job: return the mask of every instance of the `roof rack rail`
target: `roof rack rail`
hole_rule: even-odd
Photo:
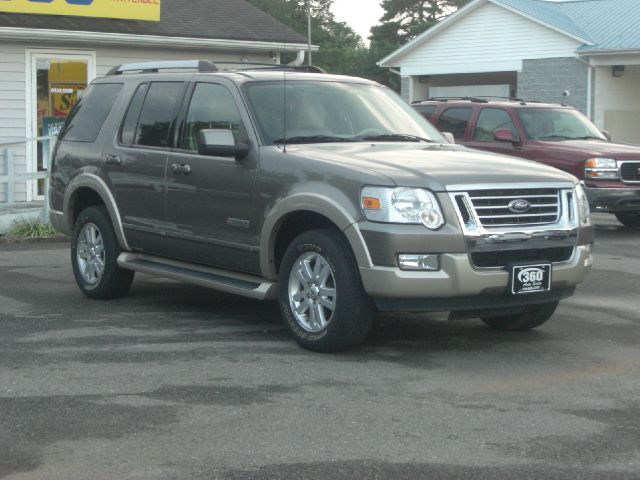
[[[453,100],[451,101],[459,100],[468,101],[478,103],[488,103],[488,100],[479,96],[463,96],[459,97],[429,97],[427,101],[448,101]]]
[[[112,68],[106,75],[108,76],[121,75],[127,72],[148,73],[156,73],[160,70],[183,69],[194,69],[200,72],[214,72],[218,70],[215,64],[208,61],[198,60],[189,60],[185,61],[167,61],[151,62],[124,64]]]
[[[242,71],[265,70],[288,71],[292,71],[312,73],[326,73],[326,71],[319,67],[311,65],[295,66],[284,64],[263,63],[257,62],[238,62],[224,61],[222,62],[215,62],[215,66],[237,66],[237,68],[223,68],[219,70]]]

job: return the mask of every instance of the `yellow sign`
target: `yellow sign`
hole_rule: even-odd
[[[0,12],[43,14],[109,18],[128,19],[156,21],[160,21],[160,6],[161,0],[0,0]]]

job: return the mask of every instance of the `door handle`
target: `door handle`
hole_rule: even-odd
[[[104,157],[105,164],[112,165],[121,165],[122,163],[121,157],[118,155],[113,155],[109,154]]]
[[[191,166],[187,164],[179,164],[175,163],[171,165],[172,172],[177,175],[178,174],[190,175],[191,171]]]

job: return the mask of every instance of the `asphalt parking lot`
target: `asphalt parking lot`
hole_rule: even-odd
[[[112,302],[89,301],[75,288],[65,244],[0,245],[0,477],[8,479],[442,479],[640,479],[640,230],[623,229],[612,217],[596,215],[598,227],[595,270],[575,296],[565,301],[550,322],[537,331],[521,334],[495,333],[474,320],[448,322],[445,315],[380,315],[370,341],[359,351],[327,356],[302,350],[285,334],[275,304],[257,302],[139,274],[128,297]]]

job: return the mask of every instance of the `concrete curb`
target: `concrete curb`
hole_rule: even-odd
[[[43,238],[18,237],[14,237],[0,236],[0,245],[32,244],[37,243],[68,243],[70,240],[70,238],[65,236],[59,235],[59,236]]]

